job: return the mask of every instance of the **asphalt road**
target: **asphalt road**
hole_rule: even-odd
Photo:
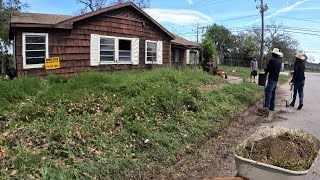
[[[286,108],[284,100],[290,99],[289,85],[283,85],[278,88],[277,97],[277,101],[276,105],[277,107],[273,121],[267,125],[272,125],[290,128],[301,129],[305,130],[305,131],[310,133],[316,137],[320,140],[320,73],[306,73],[305,92],[304,105],[301,111],[296,110],[299,101],[297,99],[295,108]],[[307,180],[320,180],[320,156],[315,165],[309,172]]]

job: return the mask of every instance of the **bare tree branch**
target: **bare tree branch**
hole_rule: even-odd
[[[126,2],[131,2],[135,4],[140,8],[142,9],[149,8],[150,6],[150,0],[77,0],[77,3],[85,5],[84,6],[83,8],[79,10],[79,13],[82,14],[89,12],[95,11],[103,8],[107,6],[108,5],[114,5]]]

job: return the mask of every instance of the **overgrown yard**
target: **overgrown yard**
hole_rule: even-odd
[[[241,79],[250,80],[250,77],[251,71],[249,67],[245,67],[227,66],[219,66],[219,69],[224,70],[227,74],[228,75],[241,77],[243,78]],[[279,82],[281,84],[285,83],[287,82],[289,77],[285,75],[281,74],[280,73]],[[263,71],[258,70],[258,74],[260,72],[265,72]],[[260,77],[256,77],[256,81],[258,81],[258,78]]]
[[[69,78],[52,76],[46,80],[39,78],[23,78],[11,81],[0,81],[0,178],[6,178],[15,177],[19,179],[29,178],[56,179],[137,179],[156,172],[165,165],[173,163],[185,153],[191,153],[209,138],[218,134],[229,125],[231,119],[242,110],[254,102],[263,89],[247,81],[237,85],[227,85],[216,90],[201,92],[198,87],[202,84],[215,83],[223,83],[221,78],[210,76],[198,69],[177,70],[165,68],[139,73],[82,73]]]

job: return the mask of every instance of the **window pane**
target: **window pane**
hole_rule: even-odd
[[[26,43],[45,43],[46,38],[44,37],[46,36],[28,36],[27,34],[26,39]]]
[[[130,62],[131,61],[131,57],[119,57],[119,61],[124,62]]]
[[[100,56],[100,61],[106,61],[113,62],[114,61],[114,57],[112,56]]]
[[[119,51],[119,56],[123,56],[130,57],[131,56],[131,52],[123,51]]]
[[[103,55],[114,56],[114,51],[100,51],[100,55]]]
[[[26,44],[26,50],[46,50],[45,44]]]
[[[45,58],[27,58],[26,60],[26,64],[44,64],[45,60]]]
[[[152,62],[150,61],[156,62],[156,57],[147,57],[147,61],[149,61]]]
[[[119,50],[126,50],[130,51],[131,49],[131,40],[119,40]]]
[[[148,42],[147,45],[147,51],[151,51],[156,52],[157,44],[152,42]]]
[[[114,50],[114,45],[101,45],[100,48],[100,50]]]
[[[46,51],[30,51],[28,52],[27,50],[26,54],[26,58],[31,57],[46,57]]]
[[[101,38],[100,40],[100,44],[107,44],[111,45],[114,44],[114,39],[108,38]]]
[[[149,57],[150,56],[156,56],[156,53],[154,52],[147,52],[147,56]]]

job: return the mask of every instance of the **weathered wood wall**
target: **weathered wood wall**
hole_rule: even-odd
[[[115,10],[86,19],[80,21],[75,23],[72,30],[58,29],[28,28],[20,28],[15,29],[17,71],[19,77],[24,76],[33,76],[37,75],[44,76],[50,74],[57,74],[66,75],[77,72],[88,71],[94,70],[99,71],[141,70],[148,68],[152,68],[152,65],[145,65],[145,40],[163,41],[163,66],[171,66],[171,38],[152,22],[131,7],[126,7],[121,9]],[[134,38],[139,38],[140,42],[139,46],[140,50],[140,65],[101,65],[97,67],[90,67],[90,34],[96,34],[110,36]],[[47,71],[44,68],[40,69],[23,69],[22,48],[22,32],[34,32],[49,33],[49,57],[60,57],[61,63],[61,68],[59,69]]]

